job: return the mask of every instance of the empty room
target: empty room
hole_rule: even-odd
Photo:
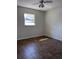
[[[62,59],[62,0],[17,0],[17,59]]]

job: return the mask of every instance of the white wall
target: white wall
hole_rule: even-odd
[[[45,12],[35,10],[31,9],[18,6],[17,9],[17,38],[18,40],[28,38],[37,36],[41,36],[44,35],[44,25],[45,23],[44,22],[45,18],[44,20],[45,16],[44,18],[45,14]],[[23,17],[24,13],[31,13],[35,14],[35,21],[36,25],[34,26],[24,26],[24,15]]]
[[[45,35],[46,35],[53,38],[60,40],[62,40],[62,8],[60,7],[56,7],[58,8],[55,8],[46,12],[46,17],[45,21],[46,19],[45,23],[46,27],[45,25],[46,28],[46,32]]]
[[[18,40],[27,38],[39,36],[46,35],[53,38],[60,40],[62,39],[62,8],[60,7],[54,8],[46,12],[34,10],[32,9],[21,7],[18,6],[17,9],[17,38]],[[31,13],[35,14],[35,18],[36,26],[24,26],[24,15],[23,17],[24,13]]]

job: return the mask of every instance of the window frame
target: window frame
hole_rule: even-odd
[[[35,14],[28,13],[24,13],[24,25],[27,26],[35,26],[36,25],[35,20]],[[29,23],[26,21],[26,17],[29,16],[33,17],[31,24],[29,21]]]

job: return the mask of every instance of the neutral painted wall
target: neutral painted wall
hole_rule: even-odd
[[[62,8],[60,7],[56,7],[58,8],[54,8],[46,12],[46,17],[45,21],[46,19],[45,23],[46,27],[45,25],[46,28],[46,32],[45,35],[46,35],[53,38],[60,40],[62,40]]]
[[[18,6],[17,9],[17,38],[18,40],[32,37],[39,36],[43,35],[44,33],[44,19],[45,21],[44,17],[45,19],[44,15],[45,17],[45,12],[35,10],[22,7]],[[34,26],[24,26],[24,15],[23,17],[24,13],[30,13],[35,14],[35,19],[36,25]]]

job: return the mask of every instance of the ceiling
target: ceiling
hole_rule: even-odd
[[[52,3],[47,3],[43,4],[46,6],[43,8],[39,8],[39,4],[36,4],[41,0],[17,0],[17,5],[20,6],[30,8],[38,10],[46,11],[56,7],[62,7],[62,0],[51,0],[54,2]],[[43,0],[46,1],[52,1],[50,0]]]

